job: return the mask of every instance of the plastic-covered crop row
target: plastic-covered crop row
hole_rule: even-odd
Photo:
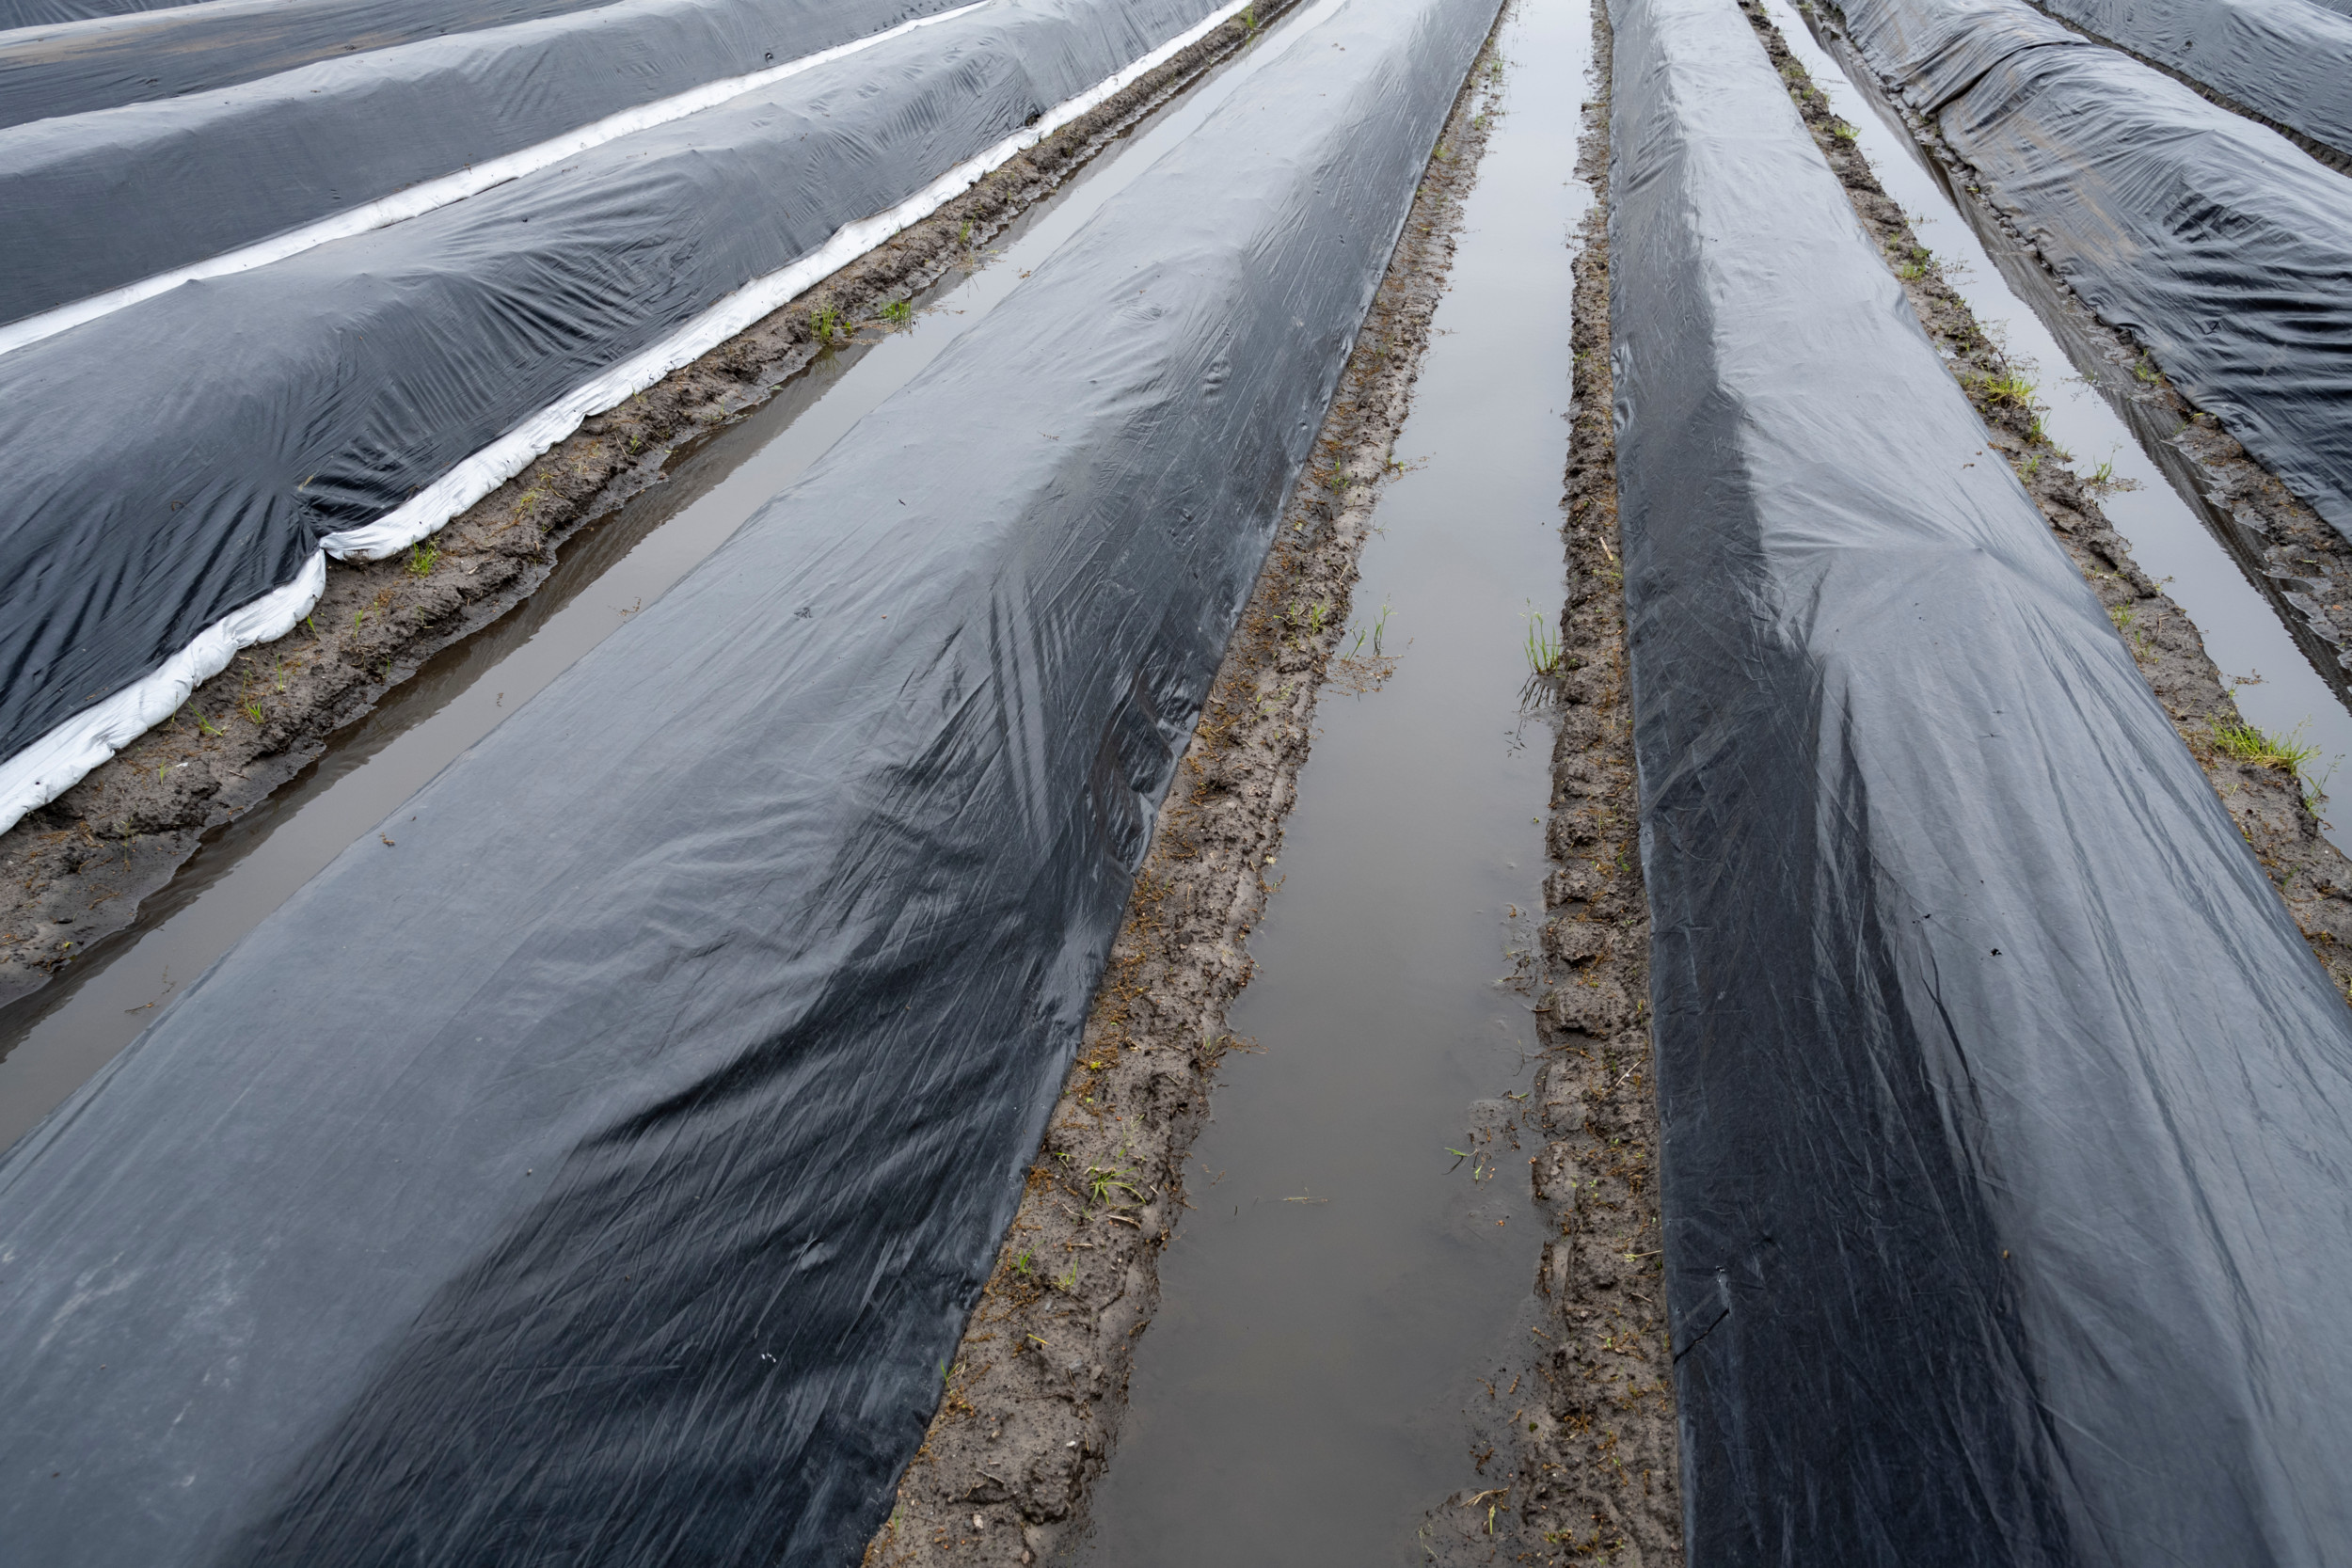
[[[2048,10],[2140,55],[2210,87],[2247,108],[2348,157],[2352,157],[2352,17],[2300,0],[2040,0]]]
[[[397,219],[571,158],[592,144],[739,96],[907,20],[907,0],[628,0],[598,9],[345,56],[221,90],[56,118],[0,130],[0,205],[12,218],[0,231],[0,325],[151,279],[151,292],[176,283],[175,271],[327,219],[310,242]],[[244,259],[247,265],[303,245],[298,233]],[[965,0],[933,0],[918,11],[942,11]],[[0,348],[25,334],[0,329]]]
[[[1211,0],[998,0],[699,114],[601,145],[549,169],[411,219],[235,275],[188,284],[0,356],[0,440],[13,462],[0,508],[0,828],[56,794],[176,705],[233,651],[229,617],[292,626],[324,581],[319,552],[380,559],[436,529],[576,426],[746,326],[1103,94],[1240,3]]]
[[[20,1264],[0,1273],[0,1539],[43,1564],[853,1563],[940,1396],[939,1377],[1014,1210],[1165,787],[1388,259],[1433,142],[1493,14],[1493,0],[1348,0],[1267,61],[1220,115],[1142,175],[996,309],[688,577],[474,747],[233,948],[106,1071],[0,1161],[0,1229]]]
[[[0,30],[104,18],[177,4],[182,0],[0,0]]]
[[[2065,30],[2019,0],[1841,0],[1861,52],[1975,168],[1979,188],[2029,235],[2046,260],[2101,318],[2138,337],[2192,402],[2219,415],[2249,450],[2341,532],[2352,531],[2352,185],[2272,132],[2211,103],[2170,77]]]
[[[0,125],[225,87],[332,56],[391,47],[422,39],[595,8],[612,0],[203,0],[151,9],[119,6],[101,11],[70,0],[0,0]]]
[[[2352,1275],[2352,1020],[2119,639],[1949,377],[1731,0],[1615,0],[1612,245],[1618,461],[1662,1131],[1665,1251],[1692,1563],[1984,1564],[2339,1563],[2352,1528],[2352,1353],[2339,1325]]]

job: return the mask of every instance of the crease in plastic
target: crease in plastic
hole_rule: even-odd
[[[326,535],[298,580],[324,579],[324,558],[381,561],[421,541],[517,473],[595,414],[615,406],[765,317],[818,280],[931,213],[1040,140],[1099,105],[1248,8],[1251,0],[1228,0],[1207,18],[1040,118],[1038,121],[952,168],[891,210],[844,226],[817,251],[737,291],[660,341],[577,386],[449,470],[392,512],[368,525]],[[224,668],[236,648],[283,636],[316,601],[278,589],[215,623],[164,666],[48,731],[0,765],[0,832],[63,792],[183,703],[193,684]]]

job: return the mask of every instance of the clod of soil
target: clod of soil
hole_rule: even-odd
[[[2216,788],[2337,989],[2352,1000],[2352,863],[2321,834],[2294,760],[2249,726],[2187,615],[2137,565],[2099,508],[2097,487],[2076,475],[2070,458],[2043,435],[2021,376],[1988,338],[1880,182],[1757,0],[1740,3],[1857,213],[1987,427],[1992,445],[2009,462],[2115,624],[2145,678]],[[2253,466],[2206,415],[2196,415],[2184,444],[2241,476],[2258,475],[2268,486],[2246,485],[2246,503],[2301,510],[2276,479]],[[2336,541],[2329,558],[2352,589],[2352,549]],[[2338,588],[2337,601],[2352,605],[2352,593]],[[2336,538],[2314,515],[2309,526]]]
[[[324,753],[335,733],[357,721],[432,657],[501,618],[545,583],[564,542],[651,485],[714,431],[759,406],[832,345],[863,331],[889,331],[895,305],[912,299],[953,270],[978,266],[987,242],[1074,174],[1112,140],[1240,47],[1295,0],[1266,0],[982,180],[970,191],[832,276],[750,329],[580,429],[407,555],[378,562],[329,562],[326,588],[313,613],[289,637],[249,649],[193,693],[181,711],[0,837],[0,1006],[28,994],[135,918],[142,900],[167,883],[205,837],[290,782]]]
[[[865,1553],[868,1568],[934,1563],[1041,1563],[1076,1544],[1085,1528],[1089,1489],[1108,1462],[1123,1416],[1134,1345],[1158,1306],[1157,1261],[1186,1205],[1182,1166],[1205,1117],[1219,1057],[1237,1044],[1225,1031],[1226,1011],[1251,974],[1245,942],[1261,911],[1324,681],[1361,689],[1385,678],[1387,661],[1339,656],[1358,563],[1453,253],[1460,209],[1486,139],[1479,116],[1492,39],[1452,110],[1386,275],[1168,798],[1066,1084],[997,1263],[944,1382],[942,1404],[899,1486],[896,1510]]]

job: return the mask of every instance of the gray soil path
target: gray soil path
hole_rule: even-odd
[[[988,242],[1070,179],[1110,142],[1241,47],[1295,1],[1266,0],[989,176],[959,198],[818,284],[752,328],[581,428],[410,554],[382,562],[330,562],[326,593],[304,626],[278,641],[251,648],[194,693],[179,713],[0,837],[0,1006],[28,995],[136,918],[142,901],[167,884],[210,833],[245,815],[320,760],[352,726],[434,657],[505,616],[545,584],[565,542],[670,474],[715,434],[765,405],[829,349],[859,334],[891,330],[897,308],[959,270],[980,265]]]

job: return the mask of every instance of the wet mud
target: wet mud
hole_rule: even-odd
[[[1278,880],[1281,837],[1326,684],[1348,690],[1376,689],[1394,667],[1389,655],[1348,635],[1352,589],[1382,482],[1403,467],[1394,451],[1486,131],[1481,111],[1492,65],[1491,40],[1449,117],[1377,295],[1168,797],[1073,1064],[995,1267],[943,1381],[942,1404],[901,1482],[893,1514],[865,1554],[869,1568],[944,1562],[1033,1563],[1066,1560],[1087,1528],[1089,1497],[1120,1434],[1136,1343],[1159,1306],[1158,1262],[1190,1201],[1184,1167],[1226,1053],[1251,1048],[1228,1031],[1227,1012],[1253,972],[1247,943]]]
[[[1574,394],[1563,505],[1567,579],[1558,671],[1546,682],[1554,737],[1541,971],[1544,996],[1535,1012],[1545,1056],[1534,1102],[1491,1158],[1521,1163],[1548,1233],[1530,1297],[1522,1360],[1498,1367],[1470,1407],[1489,1433],[1485,1487],[1466,1489],[1433,1513],[1425,1539],[1438,1562],[1679,1564],[1683,1562],[1676,1405],[1662,1275],[1658,1125],[1648,1002],[1649,918],[1638,855],[1639,799],[1634,763],[1614,460],[1609,303],[1609,25],[1604,3],[1594,6],[1596,82],[1578,168],[1597,195],[1574,265]],[[1517,1154],[1522,1131],[1533,1152]]]
[[[1986,425],[1990,442],[2018,476],[2067,553],[2103,603],[2144,677],[2210,780],[2335,986],[2352,1001],[2352,863],[2325,836],[2293,758],[2265,751],[2186,613],[2139,565],[2101,508],[2099,491],[2043,431],[2029,397],[2017,394],[2022,378],[2000,346],[1989,339],[1875,176],[1851,133],[1792,53],[1759,0],[1740,0],[1741,7],[1867,231],[1875,238],[1922,323]],[[2217,461],[2252,467],[2207,415],[2192,413],[2167,387],[2150,395],[2170,398],[2184,412],[2185,450],[2227,454]]]
[[[749,330],[582,427],[416,549],[384,562],[329,562],[326,592],[306,624],[284,639],[243,651],[228,669],[199,688],[178,713],[0,837],[0,1006],[30,996],[111,934],[122,931],[203,844],[326,759],[350,731],[426,664],[512,612],[547,583],[566,543],[675,473],[720,432],[758,413],[829,352],[890,330],[925,291],[982,263],[987,244],[1077,173],[1104,148],[1292,9],[1295,0],[1267,0],[995,171],[933,214],[825,279]]]

